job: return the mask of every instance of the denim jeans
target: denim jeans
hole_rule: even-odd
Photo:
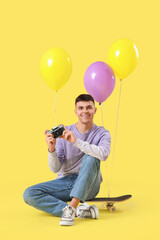
[[[29,187],[24,191],[23,196],[24,201],[35,208],[53,215],[56,216],[61,217],[63,213],[62,210],[73,197],[79,198],[82,203],[93,198],[97,195],[100,189],[100,160],[96,158],[89,155],[85,154],[82,159],[81,166],[78,176],[77,174],[71,174],[67,176],[58,179],[37,184]]]

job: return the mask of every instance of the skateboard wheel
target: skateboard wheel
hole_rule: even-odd
[[[109,209],[114,205],[112,204],[111,204],[107,203],[106,205],[107,209]]]
[[[112,206],[109,208],[110,212],[114,213],[112,212],[116,212],[116,207]]]

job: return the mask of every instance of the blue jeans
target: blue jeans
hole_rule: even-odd
[[[25,202],[35,208],[59,217],[61,217],[63,213],[62,210],[67,205],[67,201],[70,201],[74,197],[78,198],[81,202],[85,202],[85,200],[89,200],[95,197],[98,193],[100,189],[100,160],[96,158],[89,155],[85,154],[82,159],[81,166],[78,176],[77,174],[73,174],[57,179],[50,181],[37,184],[30,187],[25,190],[23,194],[23,198]]]

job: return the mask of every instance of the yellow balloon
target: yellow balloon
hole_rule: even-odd
[[[137,65],[139,56],[138,55],[138,51],[136,46],[132,40],[128,39],[120,39],[118,40],[112,44],[109,50],[108,57],[108,63],[109,65],[112,69],[117,77],[121,80],[125,78],[134,70]]]
[[[56,91],[63,87],[64,84],[69,80],[72,70],[72,64],[71,60],[69,56],[63,49],[55,47],[56,48],[52,48],[46,51],[43,55],[40,62],[40,71],[42,76],[45,81],[50,87]]]

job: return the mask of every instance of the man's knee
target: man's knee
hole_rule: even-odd
[[[26,203],[30,205],[33,203],[33,191],[31,187],[30,187],[26,189],[23,194],[23,198]]]
[[[83,163],[87,165],[88,166],[92,167],[93,166],[100,167],[100,160],[98,158],[85,154],[83,158]]]

